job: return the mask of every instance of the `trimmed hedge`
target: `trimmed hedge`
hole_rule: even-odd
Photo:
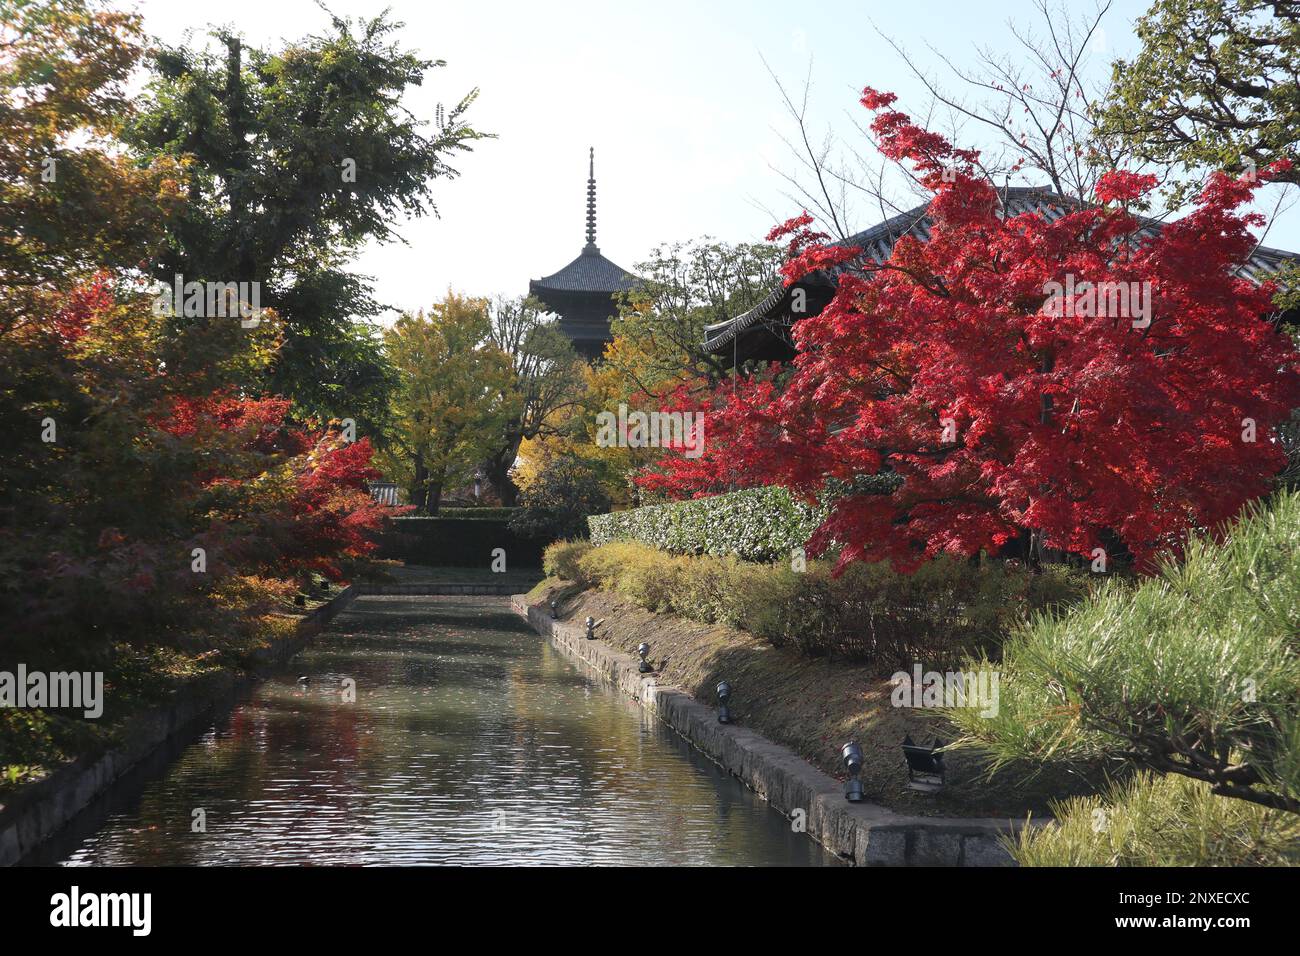
[[[767,487],[744,490],[710,497],[593,516],[588,519],[592,543],[597,546],[616,541],[636,541],[672,554],[726,556],[732,555],[747,561],[789,560],[792,550],[803,546],[825,516],[825,511],[794,500],[785,488]]]
[[[380,536],[378,558],[397,559],[414,564],[450,567],[471,567],[488,569],[491,565],[493,548],[502,548],[506,551],[507,568],[540,567],[544,542],[519,535],[509,529],[507,521],[501,519],[440,517],[401,517],[392,519],[391,529]]]
[[[516,514],[520,509],[516,507],[444,507],[439,508],[438,514],[434,516],[416,515],[405,516],[403,520],[438,520],[447,518],[483,520],[508,520]]]

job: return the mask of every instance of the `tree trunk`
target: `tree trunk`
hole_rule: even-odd
[[[230,138],[233,152],[231,167],[239,173],[246,173],[250,167],[249,148],[247,139],[248,123],[245,92],[242,74],[242,43],[238,37],[227,37],[226,80],[224,94]],[[259,281],[258,268],[248,236],[249,228],[249,205],[242,176],[237,176],[230,185],[231,228],[229,242],[233,242],[237,274],[233,278],[239,281]]]
[[[427,514],[435,517],[438,513],[443,488],[442,481],[428,483],[426,507]]]
[[[499,496],[504,507],[516,507],[518,500],[519,490],[509,473],[517,456],[520,442],[517,438],[500,452],[488,459],[484,466],[484,472]]]
[[[1062,553],[1057,549],[1047,548],[1044,531],[1036,528],[1031,530],[1028,542],[1028,562],[1035,572],[1039,572],[1045,563],[1060,563]],[[1051,425],[1053,421],[1054,405],[1052,396],[1044,393],[1040,398],[1040,424]],[[1054,370],[1054,352],[1048,350],[1041,356],[1040,371],[1047,373]],[[1047,494],[1050,490],[1043,486],[1042,491]]]
[[[426,513],[428,494],[428,474],[422,454],[416,454],[414,462],[414,481],[411,490],[411,502],[417,509],[419,513]]]
[[[511,463],[507,463],[497,456],[488,461],[484,470],[492,486],[496,491],[501,500],[501,504],[506,507],[513,507],[517,505],[519,491],[509,474]]]

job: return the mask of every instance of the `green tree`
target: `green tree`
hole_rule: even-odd
[[[0,574],[31,571],[14,556],[26,546],[47,554],[57,549],[39,528],[66,535],[68,516],[59,506],[69,492],[64,483],[90,482],[81,492],[83,502],[116,478],[78,474],[67,431],[71,422],[92,422],[100,435],[114,430],[102,417],[94,417],[95,397],[66,357],[66,340],[80,328],[84,304],[69,305],[69,293],[104,268],[133,266],[153,253],[167,215],[180,204],[177,163],[163,158],[147,166],[133,162],[115,137],[131,107],[123,86],[143,54],[139,18],[81,0],[50,0],[0,6],[0,430],[15,438],[0,461]],[[103,347],[91,358],[94,369],[121,368],[134,361],[130,351]],[[49,416],[66,432],[63,442],[40,442],[40,425]],[[136,329],[124,321],[113,330],[119,342],[136,334]],[[130,401],[120,398],[111,408],[125,413]]]
[[[225,55],[183,48],[164,48],[154,55],[155,76],[129,139],[147,155],[183,158],[189,165],[189,212],[170,232],[170,247],[156,263],[155,276],[168,283],[178,272],[189,280],[261,283],[261,304],[274,308],[285,322],[286,338],[266,387],[295,400],[301,412],[368,420],[380,413],[387,376],[371,335],[354,323],[380,312],[366,280],[345,271],[346,262],[363,242],[398,240],[391,223],[400,215],[419,216],[437,210],[432,201],[432,181],[458,175],[448,159],[484,136],[464,120],[476,91],[445,112],[439,105],[432,131],[400,104],[402,96],[422,84],[427,70],[444,65],[403,49],[393,38],[401,25],[384,15],[357,22],[333,16],[329,33],[308,36],[274,52],[246,46],[237,35],[216,32]]]
[[[1300,77],[1295,66],[1300,49],[1300,4],[1292,0],[1157,0],[1135,26],[1143,47],[1134,59],[1114,64],[1114,87],[1104,110],[1101,132],[1120,136],[1138,157],[1164,166],[1179,165],[1192,172],[1208,169],[1244,170],[1252,163],[1258,169],[1285,158],[1294,164],[1279,180],[1300,184]]]
[[[572,454],[560,454],[549,460],[521,496],[521,510],[511,519],[510,528],[520,534],[537,538],[584,538],[588,536],[587,516],[608,512],[611,503],[591,462]]]
[[[1214,795],[1206,784],[1180,777],[1160,777],[1144,773],[1110,785],[1099,795],[1066,799],[1052,807],[1054,820],[1041,827],[1022,827],[1011,850],[1020,866],[1300,866],[1300,816]]]
[[[705,327],[738,315],[760,302],[780,281],[781,249],[767,243],[729,244],[705,238],[656,246],[649,259],[636,267],[643,281],[621,298],[618,315],[611,321],[612,340],[586,377],[582,395],[541,445],[551,444],[549,451],[530,441],[524,447],[530,458],[528,472],[541,472],[558,453],[570,453],[584,460],[612,500],[635,505],[642,503],[641,491],[632,479],[639,470],[653,463],[665,452],[659,447],[601,447],[597,442],[597,415],[606,411],[617,414],[620,404],[638,410],[658,410],[678,387],[705,389],[729,377],[729,361],[704,351]]]
[[[0,5],[0,293],[6,305],[0,316],[0,336],[48,312],[49,296],[68,290],[101,268],[132,267],[155,252],[167,220],[181,203],[179,164],[164,156],[144,165],[122,150],[116,138],[131,107],[123,85],[139,63],[143,48],[139,17],[83,0],[49,0]]]
[[[659,397],[683,381],[700,380],[713,384],[729,375],[729,362],[703,350],[705,326],[735,317],[760,302],[778,282],[783,251],[768,243],[726,244],[706,238],[688,242],[677,242],[655,247],[649,260],[636,265],[643,282],[622,297],[618,316],[610,323],[616,346],[607,350],[603,363],[625,380],[624,399],[639,394]]]
[[[1268,507],[1254,510],[1235,526],[1222,544],[1203,538],[1189,543],[1183,563],[1167,565],[1158,576],[1135,587],[1113,584],[1060,619],[1040,618],[1013,636],[1003,648],[1001,663],[979,663],[1002,672],[999,712],[989,719],[959,708],[951,714],[972,742],[990,751],[998,761],[1129,766],[1201,780],[1216,796],[1237,798],[1277,810],[1300,813],[1300,657],[1295,640],[1300,627],[1300,493],[1279,493]]]
[[[491,342],[487,301],[449,293],[426,314],[404,315],[385,334],[385,346],[398,381],[393,395],[388,446],[380,460],[391,476],[407,484],[412,504],[428,514],[436,514],[444,491],[467,483],[503,433],[507,423],[520,414],[509,357]]]
[[[484,471],[507,507],[517,504],[518,489],[511,474],[522,442],[557,434],[567,410],[577,407],[583,387],[583,362],[575,353],[569,340],[545,315],[539,303],[530,299],[502,299],[490,306],[489,340],[511,361],[516,412],[506,421],[503,433],[484,464]]]

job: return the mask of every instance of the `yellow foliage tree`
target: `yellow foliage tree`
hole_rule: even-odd
[[[489,454],[509,420],[519,415],[519,395],[513,387],[514,376],[508,356],[489,341],[488,301],[449,293],[426,313],[405,314],[385,334],[386,351],[399,379],[392,400],[392,425],[389,446],[378,460],[389,476],[406,484],[412,503],[427,514],[436,514],[444,491],[469,482],[478,464]]]

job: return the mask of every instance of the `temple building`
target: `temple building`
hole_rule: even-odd
[[[791,332],[794,322],[817,314],[829,304],[837,288],[839,276],[847,270],[866,274],[888,259],[898,238],[905,234],[927,242],[931,226],[928,203],[890,218],[841,242],[863,250],[859,258],[832,269],[813,272],[788,287],[778,282],[756,306],[734,318],[706,327],[704,349],[738,367],[748,360],[787,362],[796,355]],[[1000,190],[1003,216],[1013,217],[1033,210],[1052,222],[1079,203],[1040,187],[1006,187]],[[1258,246],[1239,270],[1239,274],[1257,284],[1300,256],[1286,251]],[[1160,221],[1140,216],[1139,235],[1150,235],[1162,228]],[[802,290],[803,311],[795,314],[796,290]],[[1291,323],[1300,320],[1294,309],[1283,314],[1283,320]]]
[[[586,244],[578,257],[558,271],[541,279],[529,280],[529,294],[539,300],[547,310],[559,315],[559,327],[573,343],[576,350],[588,359],[600,356],[606,343],[611,340],[610,320],[616,313],[615,295],[628,291],[638,283],[638,278],[603,256],[596,244],[596,195],[593,148],[590,152],[586,224]]]

